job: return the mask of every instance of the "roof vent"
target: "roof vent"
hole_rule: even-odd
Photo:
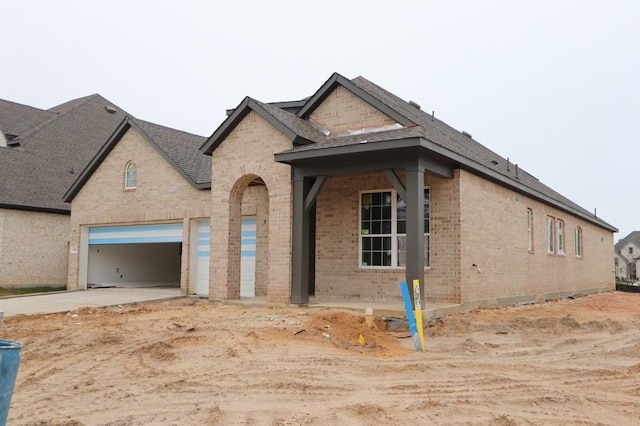
[[[461,133],[465,136],[471,139],[472,137],[473,136],[469,133],[463,130]]]
[[[412,106],[418,109],[421,109],[421,106],[417,103],[415,101],[409,100],[408,103]]]
[[[7,139],[6,141],[6,145],[4,146],[13,147],[19,147],[21,144],[21,140],[16,137],[16,138]]]
[[[113,114],[114,114],[118,111],[112,106],[110,106],[108,105],[104,107],[107,112]]]
[[[494,165],[498,165],[499,164],[498,161],[494,160],[493,160],[490,162]]]

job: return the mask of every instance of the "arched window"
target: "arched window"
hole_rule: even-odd
[[[137,173],[137,168],[136,163],[132,161],[127,164],[125,171],[125,189],[136,189]]]
[[[582,257],[583,253],[583,239],[582,230],[580,227],[576,227],[575,230],[575,256],[578,257]]]

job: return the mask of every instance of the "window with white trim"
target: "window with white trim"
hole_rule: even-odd
[[[547,216],[547,249],[548,253],[554,253],[555,251],[555,218],[551,217],[552,216]]]
[[[130,190],[136,188],[137,180],[137,167],[135,162],[131,161],[126,165],[125,170],[125,189]]]
[[[583,239],[582,230],[578,225],[575,229],[575,256],[578,257],[582,257],[583,253]]]
[[[560,219],[556,219],[557,225],[557,253],[560,254],[564,254],[565,250],[565,244],[564,225],[564,221]]]
[[[530,207],[527,210],[527,225],[528,247],[528,251],[532,254],[534,250],[533,239],[533,211]]]
[[[360,267],[379,267],[394,268],[406,266],[406,203],[397,194],[395,190],[375,191],[361,192],[360,197]],[[424,233],[425,267],[429,267],[429,225],[430,211],[429,188],[424,188]]]

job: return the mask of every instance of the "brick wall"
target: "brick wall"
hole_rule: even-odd
[[[461,302],[487,301],[492,304],[507,301],[528,300],[533,297],[539,300],[563,295],[613,289],[615,284],[612,252],[613,242],[613,233],[523,195],[489,182],[477,176],[461,171],[460,178],[462,230],[461,277]],[[565,222],[565,246],[564,255],[547,253],[547,218],[548,214]],[[527,222],[527,208],[533,211],[534,250],[531,254],[528,249]],[[574,231],[578,225],[583,231],[583,257],[575,257]]]
[[[405,268],[359,268],[360,226],[359,200],[360,191],[389,190],[393,188],[382,172],[356,175],[328,178],[316,200],[316,296],[327,297],[358,298],[381,300],[400,299],[399,282],[405,280]],[[459,298],[459,256],[460,252],[459,233],[459,197],[457,180],[448,180],[426,175],[425,184],[430,188],[431,210],[431,267],[426,271],[427,301],[456,302]],[[404,181],[404,173],[398,173],[400,178]]]
[[[291,141],[254,112],[250,112],[212,153],[212,249],[210,298],[215,299],[234,299],[239,297],[240,267],[240,221],[242,213],[241,203],[249,183],[258,177],[264,181],[269,200],[261,205],[268,204],[268,217],[262,219],[262,223],[268,227],[267,258],[256,259],[258,267],[262,270],[256,280],[256,291],[264,291],[265,281],[268,300],[275,303],[288,303],[290,299],[291,277],[291,239],[292,205],[291,172],[290,166],[274,162],[272,154],[290,148]]]
[[[68,215],[4,209],[0,209],[0,287],[25,287],[39,285],[47,285],[62,286],[66,284],[67,278],[67,251],[70,219]]]
[[[613,288],[612,233],[594,225],[464,171],[456,170],[453,179],[443,179],[427,175],[424,184],[430,188],[431,210],[430,230],[431,240],[431,267],[425,272],[427,302],[472,303],[487,305],[517,302],[521,300],[542,300],[546,298]],[[316,295],[326,297],[359,298],[383,300],[400,298],[398,283],[406,278],[404,269],[359,268],[359,192],[365,190],[388,190],[393,188],[382,173],[328,178],[317,199],[316,242]],[[546,250],[546,218],[548,214],[565,221],[565,255],[548,254]],[[534,212],[534,253],[529,253],[527,231],[527,207]],[[574,230],[579,225],[583,232],[583,257],[575,257]]]
[[[310,117],[315,121],[333,132],[349,130],[358,130],[364,128],[373,128],[396,123],[396,121],[382,113],[343,87],[339,85],[324,101],[324,102],[313,111]]]
[[[79,255],[81,227],[93,225],[107,225],[154,222],[179,221],[183,222],[183,248],[181,266],[181,287],[185,293],[188,287],[191,219],[209,218],[211,206],[210,191],[194,189],[133,127],[126,133],[76,196],[72,204],[70,248],[78,251],[71,250],[69,256],[68,289],[79,289]],[[137,166],[137,186],[135,190],[124,190],[124,170],[128,161],[135,161]]]

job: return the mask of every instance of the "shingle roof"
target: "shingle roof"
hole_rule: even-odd
[[[133,119],[139,127],[175,164],[179,168],[186,173],[193,182],[198,185],[208,185],[210,188],[211,180],[211,157],[203,154],[199,152],[199,147],[206,141],[205,137],[196,135],[138,119]]]
[[[11,112],[4,115],[10,128],[19,129],[18,136],[21,142],[20,148],[0,147],[0,208],[7,208],[69,213],[71,205],[63,200],[63,196],[109,139],[127,116],[126,112],[101,96],[95,94],[67,102],[47,110],[22,106],[16,107],[5,101],[0,104],[0,109]],[[139,121],[139,125],[146,128],[159,145],[165,147],[169,159],[175,159],[196,182],[206,182],[206,168],[208,159],[197,151],[204,138],[145,122]],[[16,123],[12,117],[25,117],[32,112],[31,118]],[[184,147],[179,145],[184,139]]]
[[[56,116],[55,112],[52,112],[0,99],[0,130],[6,135],[16,136],[27,130]]]
[[[323,150],[340,149],[344,147],[354,147],[366,140],[369,147],[376,142],[390,142],[411,139],[423,141],[422,146],[428,149],[436,149],[439,155],[447,159],[456,167],[460,167],[507,186],[577,215],[593,223],[615,232],[616,228],[596,216],[542,183],[536,178],[476,141],[469,135],[463,133],[362,77],[349,80],[335,73],[295,114],[280,109],[273,105],[265,104],[255,100],[240,105],[234,112],[207,141],[202,148],[203,152],[211,153],[247,113],[241,109],[252,109],[287,133],[292,142],[292,148],[276,155],[282,162],[284,157],[291,158],[299,154],[312,155],[322,155]],[[329,94],[337,85],[341,85],[373,106],[401,123],[404,127],[373,132],[348,135],[340,134],[333,135],[320,132],[308,118],[310,114]]]
[[[614,247],[614,249],[616,253],[620,253],[620,250],[629,243],[632,243],[638,247],[640,247],[640,231],[633,231],[625,237],[617,242]]]
[[[65,104],[64,108],[47,110],[48,119],[20,132],[18,136],[21,141],[21,148],[0,148],[0,205],[10,208],[50,211],[68,213],[71,205],[63,202],[62,196],[80,172],[104,143],[127,113],[116,107],[114,113],[108,112],[104,107],[113,104],[97,94]]]

